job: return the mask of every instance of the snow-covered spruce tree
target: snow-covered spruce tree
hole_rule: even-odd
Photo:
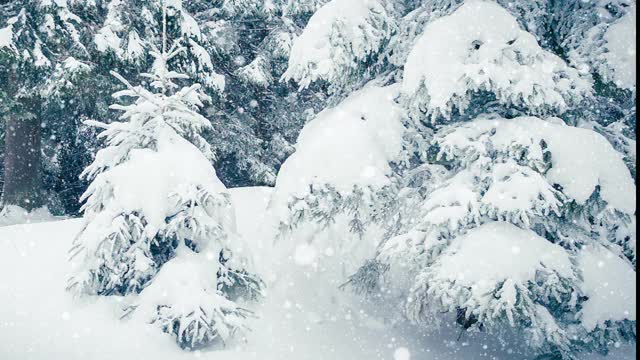
[[[131,85],[117,73],[112,73],[128,88],[113,95],[117,98],[128,98],[132,100],[111,107],[124,112],[119,121],[108,124],[96,122],[90,123],[105,130],[100,135],[108,145],[98,152],[94,161],[82,175],[92,181],[83,197],[86,224],[74,242],[70,255],[75,266],[68,288],[76,294],[102,295],[123,295],[139,293],[132,306],[133,314],[159,326],[164,331],[173,335],[180,347],[192,349],[215,342],[227,342],[232,336],[243,332],[249,312],[235,302],[241,299],[255,299],[261,292],[261,280],[248,271],[249,262],[235,233],[234,211],[224,185],[218,179],[208,159],[212,154],[209,145],[200,134],[210,126],[209,121],[197,112],[207,98],[197,84],[186,87],[178,86],[187,76],[168,69],[167,63],[186,50],[175,43],[172,49],[152,50],[151,55],[155,57],[152,73],[141,74],[149,81],[151,89]]]
[[[289,237],[295,232],[295,237],[316,246],[327,247],[340,253],[345,262],[360,261],[363,253],[370,253],[371,244],[353,240],[347,229],[352,229],[358,239],[365,235],[364,221],[372,216],[375,194],[390,183],[388,176],[392,171],[389,162],[396,158],[401,149],[402,111],[396,101],[399,86],[384,86],[389,83],[382,79],[363,85],[381,72],[385,61],[379,56],[396,30],[396,20],[402,8],[399,2],[332,0],[320,7],[311,17],[301,34],[293,42],[286,72],[282,76],[282,81],[295,81],[301,90],[316,86],[326,87],[331,94],[331,106],[320,113],[307,124],[297,139],[296,152],[283,164],[278,176],[272,208],[279,207],[282,211],[279,235]],[[341,232],[344,236],[323,235]],[[328,142],[326,134],[331,134]]]
[[[396,7],[398,30],[376,50],[378,67],[370,75],[383,84],[402,76],[400,101],[412,121],[405,122],[404,149],[382,157],[393,166],[381,173],[388,177],[375,192],[336,188],[319,168],[307,171],[311,181],[299,181],[302,167],[293,155],[283,166],[276,190],[283,187],[290,168],[299,171],[289,185],[314,183],[308,196],[294,197],[287,226],[308,219],[332,225],[347,213],[352,232],[365,234],[362,240],[374,244],[379,233],[367,231],[374,222],[386,229],[375,258],[368,261],[348,280],[356,289],[370,294],[391,293],[377,297],[402,303],[404,316],[428,328],[445,319],[443,313],[453,313],[463,328],[484,329],[501,336],[514,331],[525,335],[527,357],[532,353],[555,358],[576,358],[581,351],[603,351],[622,341],[635,341],[635,292],[627,286],[635,282],[635,185],[617,150],[612,147],[614,136],[603,137],[587,126],[575,127],[578,114],[598,96],[615,100],[620,93],[601,94],[588,69],[572,66],[563,60],[561,32],[553,30],[554,5],[547,2],[442,1]],[[292,54],[289,73],[296,69],[314,69],[315,62]],[[352,112],[339,104],[333,114],[327,111],[323,124]],[[341,55],[346,64],[352,55],[327,41],[327,51]],[[311,137],[304,130],[297,146],[302,158]],[[318,76],[307,80],[335,81],[339,88],[354,86]],[[367,105],[359,104],[363,120],[368,121]],[[347,184],[362,183],[358,172]],[[362,156],[362,165],[371,162],[371,157]],[[602,304],[609,302],[617,304],[613,309]],[[609,271],[604,280],[600,267]],[[389,116],[403,122],[403,115]],[[340,164],[338,155],[330,164]]]
[[[565,64],[559,57],[541,48],[531,34],[521,29],[513,16],[496,3],[469,0],[451,14],[429,22],[406,60],[402,88],[403,100],[418,131],[425,128],[434,131],[420,166],[402,173],[398,194],[389,201],[398,211],[385,223],[394,225],[380,245],[378,255],[351,278],[355,287],[372,292],[394,288],[408,319],[428,327],[442,320],[442,313],[453,313],[464,328],[485,329],[500,336],[518,329],[533,353],[554,358],[577,358],[582,351],[607,351],[613,344],[635,340],[635,278],[635,184],[620,155],[603,136],[594,131],[566,125],[563,120],[549,115],[561,115],[583,103],[592,96],[590,76]],[[525,115],[548,116],[547,120]]]

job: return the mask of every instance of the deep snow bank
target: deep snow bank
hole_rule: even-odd
[[[72,299],[65,289],[68,271],[67,251],[73,238],[80,230],[81,220],[74,220],[0,227],[0,359],[13,360],[89,359],[120,360],[138,359],[173,360],[200,358],[220,360],[343,359],[455,360],[484,359],[521,359],[522,355],[512,352],[516,344],[500,345],[485,334],[466,335],[463,342],[455,342],[459,328],[445,325],[439,333],[425,334],[418,329],[402,322],[385,320],[383,310],[364,302],[358,297],[336,289],[336,284],[329,282],[335,269],[300,265],[291,257],[277,258],[279,253],[261,224],[272,215],[265,210],[271,191],[267,188],[230,189],[237,213],[239,231],[260,256],[256,259],[268,282],[267,297],[254,309],[259,316],[252,324],[253,329],[246,342],[236,342],[224,350],[213,350],[193,353],[180,350],[171,338],[150,325],[132,320],[119,321],[119,298],[93,298],[80,301]],[[635,358],[635,346],[615,350],[608,358],[624,360]],[[602,359],[594,355],[584,359]]]

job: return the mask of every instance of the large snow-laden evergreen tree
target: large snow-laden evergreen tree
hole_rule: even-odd
[[[498,5],[487,2],[466,2],[452,14],[429,23],[405,63],[403,89],[411,117],[422,124],[426,121],[468,122],[435,128],[421,176],[422,184],[409,183],[401,192],[400,209],[395,236],[382,243],[377,260],[389,267],[391,273],[409,271],[404,313],[413,321],[427,325],[437,322],[440,312],[454,312],[464,327],[475,326],[500,334],[511,328],[522,328],[528,344],[539,354],[570,359],[583,350],[605,350],[617,342],[635,339],[635,309],[630,305],[604,315],[589,303],[599,295],[586,291],[590,269],[577,260],[592,248],[600,256],[616,257],[617,266],[611,268],[611,282],[635,276],[635,187],[629,171],[607,140],[595,132],[566,126],[562,120],[530,117],[502,118],[522,114],[560,114],[580,104],[583,97],[592,96],[589,77],[568,66],[558,57],[541,49],[532,35],[521,30],[512,16]],[[631,289],[610,293],[609,300],[632,304],[636,297]],[[423,63],[446,64],[446,69],[435,66],[422,66],[418,59]],[[493,19],[489,22],[473,23],[477,18]],[[474,115],[492,111],[494,115]]]
[[[163,39],[162,50],[153,49],[150,54],[155,57],[152,72],[141,75],[149,80],[150,89],[130,84],[118,74],[113,74],[128,87],[113,95],[124,103],[112,105],[113,109],[125,112],[118,121],[109,124],[90,122],[103,130],[100,135],[108,146],[98,152],[94,161],[82,174],[92,181],[83,197],[86,225],[75,240],[71,253],[74,269],[68,288],[78,294],[101,295],[123,295],[140,293],[129,308],[138,316],[161,327],[163,331],[173,334],[181,347],[194,348],[218,341],[225,342],[246,328],[244,320],[251,314],[234,301],[244,298],[248,300],[256,298],[261,292],[261,280],[248,271],[247,248],[238,243],[232,204],[224,186],[218,179],[209,159],[212,154],[209,146],[200,133],[212,125],[197,111],[208,99],[198,84],[185,87],[178,86],[188,77],[168,69],[168,63],[186,50],[177,43],[168,51]]]
[[[617,286],[617,279],[627,279],[634,274],[635,252],[635,198],[633,181],[620,156],[603,137],[592,131],[532,117],[508,119],[488,117],[442,128],[432,141],[434,156],[423,171],[423,184],[408,186],[404,191],[404,210],[397,216],[405,219],[397,234],[382,244],[377,260],[391,266],[391,272],[409,272],[406,313],[411,320],[425,324],[437,322],[440,311],[463,311],[465,322],[475,322],[490,331],[502,332],[509,327],[523,327],[531,345],[537,352],[569,357],[581,350],[602,350],[616,342],[635,338],[634,292],[628,288],[608,294],[608,300],[629,303],[615,311],[587,306],[597,294],[585,294],[585,280],[581,276],[591,269],[573,265],[586,249],[596,249],[602,261],[612,257],[619,264],[609,281]],[[547,246],[547,250],[534,250],[528,246]]]
[[[604,124],[621,118],[610,109],[596,104],[621,101],[620,91],[601,92],[599,75],[567,58],[563,50],[565,35],[551,25],[557,18],[568,15],[546,2],[441,1],[398,5],[394,14],[398,29],[383,43],[370,43],[379,66],[369,75],[386,84],[402,77],[397,101],[405,108],[406,117],[378,108],[376,112],[404,123],[403,148],[383,157],[389,166],[383,184],[363,198],[359,173],[350,177],[351,189],[338,189],[332,182],[341,182],[310,170],[316,180],[327,180],[323,186],[309,186],[311,197],[294,199],[290,207],[291,224],[308,218],[332,226],[346,215],[352,231],[365,235],[360,241],[379,244],[377,257],[367,261],[347,282],[359,291],[402,306],[405,318],[429,328],[447,319],[442,313],[453,313],[463,329],[482,329],[502,336],[515,331],[524,335],[530,353],[557,358],[577,358],[582,351],[603,351],[623,341],[635,341],[635,291],[627,285],[635,280],[635,184],[622,156],[629,156],[635,143]],[[286,182],[296,154],[283,167],[275,195],[314,181]],[[298,76],[301,86],[320,79],[343,89],[357,85],[358,80]],[[288,75],[312,63],[304,56],[292,55]],[[350,64],[351,55],[329,41],[325,50]],[[304,157],[314,121],[305,128],[297,149]],[[611,291],[603,290],[597,268],[607,266]],[[340,104],[331,116],[337,119],[350,112]],[[620,304],[616,309],[596,305],[605,302]],[[366,120],[368,103],[362,103],[362,120]],[[338,166],[344,155],[325,162]],[[385,235],[369,230],[382,225]],[[368,164],[372,157],[363,156],[359,164]],[[625,35],[610,38],[617,45]],[[381,136],[382,144],[393,143]],[[304,32],[320,33],[312,27]]]

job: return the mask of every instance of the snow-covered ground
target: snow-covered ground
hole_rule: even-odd
[[[130,320],[119,320],[121,299],[113,297],[75,300],[64,290],[69,269],[67,252],[73,238],[79,232],[82,220],[78,219],[0,227],[0,359],[12,360],[35,359],[110,359],[188,359],[197,358],[223,360],[270,359],[391,359],[395,360],[438,359],[521,359],[525,356],[512,344],[501,345],[486,334],[466,335],[457,343],[458,328],[444,326],[439,333],[425,333],[403,322],[385,320],[383,310],[364,302],[358,297],[337,289],[335,273],[332,269],[302,265],[282,251],[265,224],[271,220],[266,210],[271,190],[267,188],[242,188],[230,190],[236,209],[238,229],[254,249],[258,268],[267,279],[267,297],[253,308],[258,316],[246,341],[231,344],[225,349],[191,352],[180,350],[169,336],[161,333],[156,327]],[[606,359],[634,359],[636,351],[635,345],[615,349]],[[584,359],[602,359],[595,354]]]

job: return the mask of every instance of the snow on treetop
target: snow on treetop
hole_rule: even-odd
[[[501,281],[510,280],[522,285],[534,279],[537,272],[545,269],[554,271],[566,278],[574,278],[573,267],[568,253],[561,247],[550,242],[531,231],[522,229],[506,222],[491,222],[471,230],[464,235],[457,237],[446,251],[448,255],[440,257],[433,267],[434,274],[433,278],[442,281],[453,281],[463,286],[469,286],[481,292],[495,288]]]
[[[596,185],[600,187],[600,196],[610,207],[629,214],[634,214],[636,203],[635,187],[632,177],[621,156],[603,136],[593,131],[564,125],[532,117],[521,117],[513,119],[484,118],[454,126],[437,140],[440,150],[439,156],[460,157],[491,156],[491,152],[495,151],[500,153],[516,155],[522,153],[533,168],[543,172],[544,153],[550,151],[552,167],[544,175],[550,183],[561,185],[563,194],[583,205],[596,189]]]
[[[584,304],[580,313],[582,325],[591,332],[599,325],[606,326],[606,320],[620,321],[626,319],[636,321],[636,274],[632,266],[626,261],[600,245],[591,245],[582,249],[578,257],[579,265],[582,271],[583,278],[582,289],[588,299]]]
[[[90,70],[91,67],[85,63],[76,59],[70,56],[63,61],[62,60],[62,65],[64,69],[64,70],[72,72],[84,72]]]
[[[98,175],[87,191],[87,195],[94,194],[97,189],[106,189],[113,193],[113,197],[108,203],[108,210],[113,213],[130,213],[137,212],[143,214],[150,225],[158,229],[164,225],[165,219],[173,214],[172,194],[181,189],[200,186],[205,188],[209,193],[219,193],[227,191],[207,159],[200,150],[177,134],[173,129],[166,125],[158,130],[157,147],[155,151],[151,149],[135,149],[131,150],[127,161],[112,168]],[[232,232],[236,229],[227,229]]]
[[[412,111],[417,114],[426,113],[433,120],[439,116],[449,118],[454,108],[462,112],[467,108],[472,92],[485,91],[493,93],[499,102],[506,105],[524,106],[532,110],[553,110],[564,111],[570,101],[577,100],[591,91],[590,81],[581,78],[578,71],[568,66],[557,56],[542,49],[533,35],[521,29],[515,18],[499,5],[491,2],[475,0],[466,2],[452,14],[438,19],[428,24],[407,58],[403,83],[403,92]]]
[[[283,74],[283,79],[288,80],[293,79],[303,88],[318,80],[324,80],[332,83],[340,80],[361,61],[378,50],[383,42],[391,35],[392,26],[389,22],[391,18],[388,14],[383,1],[377,0],[332,0],[315,12],[302,33],[295,41],[292,47],[287,71]]]
[[[257,56],[252,62],[247,65],[240,68],[237,71],[238,76],[248,82],[258,86],[265,87],[269,86],[273,81],[273,79],[269,71],[269,65],[267,60],[261,56]]]
[[[305,126],[299,136],[296,147],[296,152],[289,157],[282,166],[276,182],[276,192],[287,197],[291,194],[306,194],[311,184],[330,184],[340,191],[351,191],[354,185],[366,185],[381,186],[388,183],[387,175],[391,172],[389,163],[398,156],[402,148],[402,136],[405,131],[401,121],[403,112],[400,106],[394,101],[400,87],[396,85],[381,87],[370,85],[350,96],[336,107],[324,110],[313,120]]]

